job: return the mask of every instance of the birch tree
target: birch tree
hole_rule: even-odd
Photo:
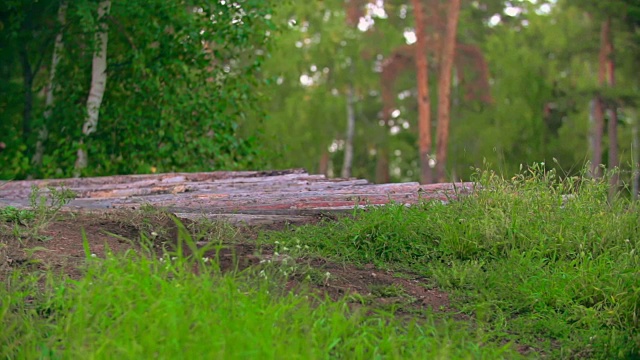
[[[105,91],[107,79],[107,56],[108,34],[109,28],[106,19],[110,12],[111,4],[111,0],[102,0],[98,6],[98,30],[95,34],[95,43],[96,49],[93,54],[91,83],[87,103],[87,114],[82,129],[83,139],[80,140],[80,145],[77,154],[77,158],[75,166],[75,177],[80,176],[83,169],[87,167],[88,161],[87,149],[84,146],[84,141],[90,135],[95,132],[98,125],[100,108]]]
[[[351,177],[351,174],[353,162],[353,152],[354,154],[353,144],[355,129],[355,111],[354,107],[355,99],[353,85],[349,84],[347,87],[346,101],[347,125],[345,144],[344,161],[341,174],[342,178],[347,178]]]
[[[57,17],[59,28],[56,35],[50,68],[48,84],[46,90],[45,109],[43,115],[43,123],[40,127],[34,155],[32,162],[36,168],[41,166],[44,152],[44,143],[48,137],[48,129],[49,123],[52,113],[55,100],[55,94],[57,81],[56,74],[59,62],[62,55],[63,47],[63,33],[66,22],[66,15],[68,7],[68,2],[64,0],[60,2]]]
[[[353,164],[354,148],[355,122],[355,99],[353,79],[349,79],[346,91],[346,104],[347,126],[345,137],[344,159],[341,174],[342,179],[351,177]],[[345,2],[346,10],[346,25],[351,28],[355,28],[362,14],[362,5],[361,1],[352,0]],[[350,76],[355,77],[353,63],[354,59],[350,59]]]

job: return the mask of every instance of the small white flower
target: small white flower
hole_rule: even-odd
[[[155,238],[159,235],[154,231],[151,232],[151,237],[154,238]]]
[[[96,258],[97,256],[97,255],[92,253],[91,256],[92,258]]]

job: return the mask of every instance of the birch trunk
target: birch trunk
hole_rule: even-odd
[[[432,150],[431,127],[431,108],[429,90],[429,84],[428,67],[426,30],[422,0],[412,0],[415,23],[416,40],[415,49],[415,62],[417,75],[419,130],[419,150],[421,174],[421,183],[428,184],[433,182],[432,168],[430,162],[430,155]]]
[[[349,84],[347,90],[347,95],[346,99],[347,107],[347,126],[345,146],[344,161],[341,174],[341,178],[349,178],[351,177],[353,161],[353,141],[355,129],[354,89],[352,84]]]
[[[63,0],[60,4],[58,11],[58,18],[57,18],[60,29],[57,34],[55,40],[49,77],[49,82],[47,86],[45,104],[45,110],[43,114],[43,123],[38,132],[38,136],[35,153],[31,163],[36,167],[41,165],[44,152],[44,143],[48,137],[48,130],[49,120],[51,116],[53,106],[55,101],[56,77],[57,66],[58,66],[63,48],[63,29],[66,23],[66,14],[68,6],[68,2]]]
[[[447,23],[443,49],[441,56],[441,62],[438,91],[439,92],[438,111],[437,138],[436,174],[438,182],[446,182],[446,175],[445,171],[446,167],[450,123],[451,87],[452,72],[455,56],[455,49],[457,32],[460,10],[460,0],[451,0],[449,4],[450,6],[447,15]]]
[[[100,107],[105,92],[107,77],[106,69],[107,61],[108,27],[105,17],[109,14],[111,4],[111,0],[101,0],[98,6],[98,30],[95,35],[95,40],[97,48],[93,55],[92,68],[92,76],[90,89],[87,101],[87,113],[82,130],[83,134],[77,154],[77,159],[75,165],[75,176],[79,178],[82,170],[86,168],[88,163],[87,152],[84,146],[84,139],[95,131],[98,124]]]

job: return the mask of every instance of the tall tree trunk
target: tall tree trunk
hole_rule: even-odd
[[[608,101],[608,121],[609,149],[608,166],[613,172],[610,179],[610,198],[617,192],[619,177],[617,169],[619,165],[618,148],[618,130],[617,125],[618,121],[616,101]],[[606,62],[606,82],[609,88],[615,87],[615,68],[614,55],[613,38],[611,28],[611,20],[609,17],[603,25],[603,45]]]
[[[341,175],[342,178],[347,178],[351,177],[353,161],[353,141],[355,129],[355,112],[354,105],[355,101],[354,94],[353,83],[348,83],[346,100],[347,106],[347,126],[345,146],[344,159]]]
[[[387,144],[385,143],[378,146],[376,156],[377,160],[376,165],[376,183],[381,184],[390,183],[389,162],[389,157],[388,153]]]
[[[64,0],[60,3],[58,11],[58,23],[60,27],[55,39],[52,61],[49,76],[49,81],[46,90],[45,110],[43,114],[43,123],[38,132],[38,137],[36,145],[35,153],[32,159],[32,163],[35,167],[39,167],[42,163],[42,158],[44,154],[44,143],[48,137],[48,127],[55,99],[56,81],[56,74],[57,68],[63,49],[63,33],[66,22],[66,14],[68,6],[68,2]]]
[[[93,55],[92,68],[92,77],[91,84],[87,101],[87,115],[83,127],[83,134],[77,154],[77,158],[75,166],[75,176],[79,178],[82,170],[86,168],[88,163],[87,152],[84,146],[84,139],[95,131],[97,127],[99,118],[99,111],[106,87],[107,75],[106,71],[107,61],[108,25],[105,18],[109,15],[111,4],[111,0],[101,0],[98,6],[98,30],[95,35],[95,40],[97,48]]]
[[[609,141],[609,149],[608,166],[613,172],[610,179],[610,195],[613,196],[617,191],[619,183],[619,176],[618,169],[619,165],[618,146],[618,129],[617,124],[618,122],[617,107],[614,102],[608,111],[609,117],[608,129]]]
[[[421,174],[421,182],[424,184],[432,183],[433,179],[432,170],[430,162],[430,155],[432,150],[431,127],[431,108],[429,90],[428,61],[426,30],[422,0],[412,0],[415,23],[416,40],[415,49],[415,62],[417,75],[419,126],[419,150]]]
[[[593,124],[594,128],[592,131],[593,136],[591,174],[592,177],[597,178],[601,176],[600,167],[602,163],[602,141],[604,130],[604,116],[605,112],[604,103],[601,95],[599,95],[594,98],[593,109],[593,116],[594,120]],[[607,45],[610,28],[610,21],[605,21],[602,25],[601,29],[600,40],[598,82],[601,88],[604,86],[607,80],[608,50]]]
[[[601,175],[600,166],[602,163],[602,141],[604,130],[604,113],[602,101],[600,96],[596,96],[591,102],[591,111],[590,113],[592,129],[591,134],[591,145],[592,155],[590,173],[591,178],[599,178]]]
[[[460,11],[460,0],[450,0],[447,21],[446,30],[440,64],[439,84],[438,89],[439,93],[438,108],[437,140],[436,173],[438,182],[446,182],[446,168],[450,121],[450,107],[451,85],[452,73],[455,57],[455,49],[458,23]]]
[[[22,127],[22,138],[23,142],[27,147],[27,154],[29,154],[31,129],[32,129],[31,121],[33,106],[33,84],[34,76],[26,47],[26,44],[22,43],[19,51],[20,63],[21,63],[23,75],[23,89],[24,97]]]
[[[329,154],[327,150],[324,150],[321,155],[319,162],[318,172],[326,177],[328,177],[329,162]]]
[[[629,111],[631,116],[632,124],[632,158],[633,162],[632,189],[632,199],[637,201],[640,188],[640,142],[639,131],[640,125],[637,112],[635,109]]]

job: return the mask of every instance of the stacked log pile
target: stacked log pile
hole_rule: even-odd
[[[416,204],[425,199],[433,199],[447,202],[462,194],[468,194],[474,188],[472,183],[455,183],[424,185],[417,183],[372,184],[365,180],[355,179],[330,179],[322,175],[312,175],[300,169],[280,171],[252,171],[232,172],[228,171],[195,173],[175,173],[144,175],[124,175],[88,178],[20,181],[13,181],[0,184],[0,206],[29,207],[29,195],[35,185],[45,196],[49,187],[71,189],[78,196],[67,205],[67,209],[83,211],[108,211],[112,209],[136,209],[146,204],[167,209],[181,218],[192,218],[204,217],[225,219],[234,223],[241,222],[252,225],[285,222],[295,223],[308,221],[310,217],[315,217],[352,210],[356,207],[383,205],[393,202],[408,205]]]

